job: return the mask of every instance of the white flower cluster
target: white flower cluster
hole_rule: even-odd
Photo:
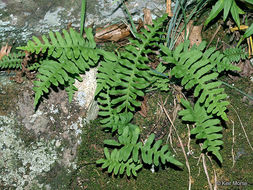
[[[0,182],[6,186],[15,187],[21,190],[27,185],[32,184],[36,176],[41,175],[45,172],[47,172],[50,170],[50,166],[54,163],[57,158],[57,153],[54,149],[56,141],[47,142],[39,141],[27,146],[26,147],[23,140],[18,137],[18,134],[20,130],[16,125],[15,127],[15,121],[12,119],[4,116],[0,116],[0,172]]]

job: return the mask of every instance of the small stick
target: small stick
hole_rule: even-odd
[[[217,176],[215,170],[216,169],[212,169],[214,170],[214,190],[217,190],[218,189],[217,184]]]
[[[212,185],[210,181],[209,174],[208,173],[206,164],[205,160],[205,156],[203,153],[202,155],[203,167],[208,181],[209,187],[211,190],[212,190]]]
[[[166,141],[166,145],[168,143],[168,139],[170,139],[170,143],[171,147],[175,153],[176,155],[177,153],[173,146],[172,137],[172,126],[170,126],[170,128],[168,136]],[[160,102],[159,105],[162,111],[163,109],[161,105],[165,106],[163,105],[165,105],[167,101],[167,97],[164,103],[163,102],[161,97],[160,96],[160,100],[161,104]],[[175,118],[173,118],[173,122],[174,122]]]
[[[215,190],[219,189],[217,187],[217,177],[215,169],[211,159],[210,156],[207,155],[207,157],[209,160],[212,166],[214,174],[214,190]]]
[[[171,0],[167,0],[166,6],[167,4],[166,9],[166,14],[167,12],[169,17],[170,17],[174,16],[173,15],[171,8]]]
[[[233,168],[235,164],[235,160],[234,147],[235,142],[234,129],[234,122],[232,119],[231,121],[233,125],[232,132],[232,142],[233,142],[231,151],[233,164],[232,167]]]
[[[253,152],[253,148],[250,142],[244,127],[240,118],[237,112],[233,106],[231,104],[231,106],[234,110],[239,120],[239,121],[244,133],[249,145]]]
[[[191,136],[190,132],[190,128],[188,124],[187,123],[188,135],[188,144],[187,142],[188,153],[191,154],[190,145],[190,139],[191,141],[190,134]]]
[[[207,50],[208,48],[214,39],[221,27],[221,25],[219,25],[212,37],[206,48]]]
[[[191,174],[189,162],[187,156],[185,152],[184,146],[180,137],[177,132],[176,128],[173,123],[173,122],[170,117],[167,111],[164,106],[165,105],[158,104],[161,106],[167,117],[171,123],[171,125],[172,125],[175,132],[179,141],[181,147],[186,161],[186,165],[188,170],[189,178],[189,185],[188,190],[191,190],[191,182],[192,184],[191,180],[192,182],[191,178]]]

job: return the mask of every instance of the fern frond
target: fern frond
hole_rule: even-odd
[[[33,36],[33,41],[28,41],[27,46],[18,47],[17,49],[25,50],[29,52],[38,54],[40,53],[47,53],[48,58],[51,56],[57,59],[64,58],[64,60],[70,60],[74,63],[74,67],[78,68],[82,72],[83,72],[92,66],[96,64],[99,58],[98,50],[94,48],[96,48],[96,44],[93,37],[91,28],[85,30],[86,32],[87,39],[85,39],[77,32],[70,28],[70,32],[63,30],[64,37],[59,32],[55,32],[49,31],[49,39],[44,35],[42,36],[42,40],[38,39],[37,37]]]
[[[139,162],[140,158],[139,158],[141,154],[141,160],[145,163],[150,165],[153,164],[158,167],[160,160],[165,165],[167,161],[178,166],[182,166],[182,163],[181,163],[174,158],[168,150],[168,146],[166,145],[162,146],[162,140],[159,140],[155,142],[155,135],[151,134],[144,145],[141,144],[141,142],[138,142],[140,131],[139,127],[136,126],[131,124],[128,124],[128,125],[124,127],[122,134],[118,137],[118,142],[114,140],[108,140],[104,141],[105,144],[116,147],[121,147],[119,151],[120,154],[118,160],[120,161],[124,161],[124,162],[132,158],[134,162]]]
[[[145,144],[141,148],[141,153],[143,162],[149,164],[153,164],[156,166],[160,165],[159,164],[159,160],[161,160],[162,164],[166,164],[168,162],[178,166],[183,166],[183,164],[174,158],[170,151],[168,149],[168,145],[166,145],[162,146],[162,140],[159,140],[155,142],[155,134],[151,134]]]
[[[70,31],[63,30],[64,37],[58,32],[49,32],[49,39],[44,34],[41,40],[36,37],[33,37],[33,41],[28,41],[27,45],[22,47],[18,47],[17,49],[25,50],[32,53],[41,53],[46,54],[47,59],[28,68],[38,70],[37,81],[35,81],[35,88],[34,86],[35,95],[34,106],[37,105],[39,100],[44,93],[48,93],[51,85],[58,86],[60,82],[60,84],[66,86],[66,90],[69,96],[69,101],[71,101],[74,93],[77,89],[74,85],[76,79],[80,81],[82,80],[79,74],[83,73],[92,66],[96,65],[101,54],[101,50],[96,48],[96,44],[93,37],[91,28],[85,30],[86,34],[86,40],[77,32],[70,28]]]
[[[96,162],[98,164],[102,164],[102,168],[108,168],[108,172],[111,173],[112,173],[113,171],[114,175],[122,174],[126,171],[127,176],[131,176],[132,173],[135,176],[137,176],[137,171],[142,168],[142,164],[136,163],[131,159],[127,160],[127,162],[121,161],[119,161],[120,153],[117,149],[114,149],[110,155],[108,148],[105,148],[104,151],[106,158],[107,159],[101,159]]]
[[[125,51],[118,54],[118,58],[113,61],[109,60],[102,61],[99,70],[100,71],[98,75],[99,87],[97,91],[101,91],[104,87],[102,87],[108,85],[111,87],[110,96],[114,96],[116,98],[112,99],[111,106],[117,110],[117,114],[123,111],[128,112],[128,111],[133,112],[135,108],[140,106],[142,104],[136,100],[138,96],[139,97],[144,96],[144,89],[151,84],[151,77],[148,71],[149,69],[146,64],[149,60],[145,55],[150,52],[150,45],[157,45],[157,42],[161,39],[156,35],[161,28],[166,16],[165,16],[154,22],[154,26],[149,26],[150,31],[142,30],[142,34],[136,34],[138,39],[136,40],[130,40],[131,44],[125,47]]]
[[[223,161],[222,157],[219,151],[220,147],[223,143],[222,139],[221,141],[222,136],[223,135],[219,133],[222,131],[222,127],[218,125],[221,122],[217,119],[213,119],[212,120],[213,116],[212,114],[207,115],[207,110],[202,106],[200,106],[199,101],[194,105],[194,109],[191,105],[187,100],[181,99],[181,102],[186,109],[179,112],[178,115],[182,116],[182,120],[187,121],[194,122],[196,126],[195,127],[195,128],[191,130],[191,134],[196,135],[196,138],[204,141],[203,144],[202,149],[205,150],[205,149],[209,152],[210,152],[217,157],[217,159],[221,162]]]
[[[217,67],[219,72],[225,69],[232,69],[236,66],[230,66],[233,64],[225,65],[224,63],[225,68],[220,69],[220,61],[224,60],[224,55],[218,52],[211,48],[207,50],[203,53],[201,51],[205,45],[201,44],[201,48],[195,48],[189,49],[189,41],[187,41],[179,45],[173,52],[164,46],[161,47],[162,51],[168,56],[163,56],[164,61],[175,64],[170,74],[173,75],[177,78],[182,78],[181,84],[188,90],[189,89],[194,88],[194,96],[199,98],[200,103],[203,103],[206,108],[208,113],[216,114],[226,120],[228,119],[225,112],[226,106],[230,103],[227,101],[225,101],[227,95],[223,93],[225,89],[220,88],[221,82],[217,82],[218,73],[213,71],[214,68]]]
[[[39,74],[35,77],[40,80],[38,80],[34,81],[34,85],[33,89],[35,93],[34,106],[36,106],[37,105],[39,100],[42,96],[43,94],[48,93],[49,93],[49,89],[52,83],[54,86],[58,86],[60,84],[64,85],[64,84],[70,80],[70,78],[69,76],[63,67],[63,65],[56,61],[50,60],[44,60],[41,64],[40,68],[38,70]]]
[[[0,69],[22,69],[22,65],[21,64],[25,56],[25,53],[21,52],[16,52],[18,53],[9,53],[7,57],[7,55],[4,55],[0,61]]]
[[[221,116],[222,120],[228,120],[225,112],[227,108],[226,107],[229,103],[226,99],[227,96],[224,92],[224,88],[220,87],[222,83],[217,80],[219,73],[225,70],[239,70],[239,68],[231,64],[229,59],[223,54],[218,51],[214,48],[210,48],[205,50],[206,44],[205,42],[201,43],[200,46],[193,46],[190,50],[189,45],[189,41],[182,43],[173,51],[162,45],[161,49],[165,55],[162,57],[165,62],[174,64],[175,65],[171,71],[171,75],[181,79],[181,84],[187,90],[194,88],[194,96],[198,98],[193,109],[188,101],[182,99],[181,102],[186,109],[179,112],[179,113],[184,121],[194,122],[196,126],[190,133],[196,135],[196,138],[204,141],[202,149],[210,152],[217,157],[220,162],[222,162],[222,155],[219,153],[220,147],[223,143],[221,134],[222,128],[218,125],[221,121],[218,119],[213,119],[217,116]]]
[[[233,48],[228,48],[224,50],[223,54],[228,58],[230,62],[240,62],[238,61],[243,60],[247,58],[247,52],[243,49],[242,48],[242,47],[238,47]]]

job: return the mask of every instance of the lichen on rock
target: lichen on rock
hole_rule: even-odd
[[[26,186],[34,182],[34,181],[38,175],[43,175],[43,173],[50,171],[51,167],[58,158],[57,153],[55,149],[55,140],[50,141],[46,141],[42,139],[39,141],[31,143],[29,146],[25,146],[25,142],[19,137],[20,132],[20,128],[15,123],[15,119],[4,116],[0,116],[0,153],[1,157],[0,162],[0,180],[2,184],[6,187],[10,187],[18,189],[22,189]]]

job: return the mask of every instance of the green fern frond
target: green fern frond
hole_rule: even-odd
[[[43,35],[41,40],[36,37],[33,37],[33,41],[29,41],[26,46],[16,48],[18,49],[25,50],[29,52],[38,54],[42,53],[46,55],[47,59],[28,68],[38,70],[37,81],[34,82],[35,88],[34,86],[35,95],[34,106],[36,106],[44,93],[48,93],[51,85],[57,86],[60,84],[64,85],[69,96],[69,101],[71,101],[74,93],[77,89],[74,85],[76,79],[80,81],[82,80],[79,74],[83,73],[92,66],[95,66],[97,63],[101,54],[101,50],[97,49],[92,33],[92,29],[86,29],[86,40],[77,32],[70,28],[70,31],[63,30],[63,36],[58,32],[49,32],[49,38]]]
[[[221,134],[222,128],[218,125],[221,121],[218,119],[213,119],[217,116],[221,116],[221,119],[228,120],[225,112],[227,108],[226,107],[229,103],[226,99],[227,96],[224,92],[224,88],[220,87],[222,83],[217,80],[219,73],[225,70],[239,70],[239,68],[231,64],[229,58],[225,55],[221,53],[214,48],[205,49],[207,43],[203,42],[198,46],[189,47],[189,41],[180,44],[173,52],[166,47],[161,45],[161,50],[166,55],[162,57],[165,62],[174,64],[175,65],[171,71],[171,75],[181,79],[181,85],[187,90],[194,88],[194,96],[198,98],[193,109],[188,101],[182,99],[181,102],[186,109],[178,113],[182,116],[182,120],[192,122],[194,122],[196,126],[190,133],[196,135],[196,138],[204,141],[202,149],[210,152],[217,157],[220,162],[222,162],[222,155],[219,153],[220,147],[223,143]]]
[[[162,51],[167,55],[162,57],[164,61],[175,64],[170,74],[173,75],[177,78],[182,78],[181,84],[185,87],[186,90],[194,88],[194,96],[199,98],[199,102],[204,104],[207,109],[208,113],[216,114],[226,120],[228,119],[225,112],[226,106],[230,103],[227,101],[225,101],[227,95],[223,93],[225,89],[220,88],[221,82],[217,82],[218,73],[213,71],[214,68],[217,67],[219,72],[225,69],[230,69],[238,68],[234,66],[230,66],[233,64],[223,65],[222,70],[220,66],[222,60],[224,60],[224,55],[219,52],[215,52],[215,50],[211,48],[207,50],[203,53],[201,51],[205,45],[201,44],[200,48],[195,48],[189,49],[189,41],[187,41],[179,45],[173,52],[164,46],[161,47]]]
[[[121,147],[119,151],[119,156],[118,160],[126,162],[128,160],[132,158],[134,162],[138,162],[141,160],[145,163],[150,165],[153,164],[157,167],[159,165],[160,161],[165,165],[167,161],[178,166],[182,166],[182,163],[181,163],[174,158],[168,150],[168,146],[166,145],[162,146],[162,140],[159,140],[155,142],[155,135],[151,134],[143,146],[141,142],[138,142],[140,131],[139,127],[136,126],[131,124],[128,124],[128,125],[124,127],[122,134],[118,137],[118,142],[114,140],[108,140],[104,141],[105,144],[116,147]]]
[[[125,47],[125,51],[118,54],[118,58],[114,58],[113,60],[105,60],[103,63],[102,61],[99,70],[98,79],[99,83],[97,92],[101,91],[105,87],[103,86],[109,85],[111,88],[110,95],[115,97],[111,102],[111,106],[117,110],[117,114],[123,111],[128,112],[128,111],[133,112],[135,109],[135,107],[139,107],[142,104],[136,100],[138,96],[144,96],[144,89],[151,84],[151,77],[148,71],[149,69],[147,65],[148,59],[145,55],[150,52],[149,46],[153,45],[157,45],[157,42],[161,39],[157,36],[157,33],[161,28],[166,16],[165,16],[154,22],[154,26],[149,26],[150,31],[142,30],[142,34],[137,34],[138,40],[130,40],[131,44]]]
[[[22,65],[21,64],[25,56],[25,53],[21,52],[16,52],[18,53],[11,53],[7,56],[8,55],[3,56],[1,60],[0,61],[0,69],[22,69]]]
[[[75,64],[73,69],[77,67],[81,71],[83,72],[92,66],[96,64],[99,58],[98,50],[96,48],[96,44],[93,37],[91,28],[85,30],[86,32],[87,39],[85,39],[77,32],[70,28],[70,32],[63,30],[64,37],[58,32],[53,33],[50,30],[49,35],[49,39],[44,35],[42,36],[42,40],[38,39],[37,37],[33,36],[33,41],[28,41],[27,46],[19,47],[17,49],[25,50],[29,52],[38,54],[40,53],[46,53],[49,58],[51,56],[57,59],[70,60]],[[73,66],[68,66],[71,67]]]
[[[107,159],[101,159],[96,162],[98,164],[102,164],[102,168],[108,168],[108,172],[111,173],[113,172],[115,176],[116,175],[120,175],[124,173],[126,171],[127,176],[131,176],[132,173],[135,176],[137,176],[137,171],[142,168],[142,164],[136,163],[131,159],[127,160],[127,162],[121,161],[119,161],[120,153],[117,149],[114,149],[110,155],[108,148],[105,148],[104,151],[106,158]]]
[[[159,140],[155,142],[155,134],[151,134],[144,145],[144,146],[141,147],[141,153],[143,162],[149,164],[153,164],[158,167],[160,159],[163,164],[167,164],[165,163],[168,162],[178,166],[183,166],[183,164],[174,158],[170,151],[168,151],[168,145],[166,145],[162,146],[162,140]]]
[[[45,93],[49,93],[49,89],[52,83],[54,86],[58,86],[60,84],[64,85],[64,84],[70,80],[70,78],[69,76],[63,67],[63,65],[56,61],[50,60],[44,60],[41,64],[40,68],[38,70],[39,74],[35,77],[40,80],[38,80],[34,81],[34,85],[33,89],[35,93],[34,106],[35,106],[38,104],[39,100],[42,96]]]
[[[245,60],[247,58],[247,54],[244,49],[241,48],[243,47],[236,47],[234,48],[227,48],[223,53],[229,60],[231,62],[239,62],[241,60]]]
[[[213,119],[212,120],[213,116],[212,114],[207,115],[207,110],[202,106],[200,106],[199,101],[194,105],[194,109],[191,105],[187,100],[181,99],[181,102],[186,109],[179,112],[179,115],[182,116],[182,120],[187,121],[194,122],[196,126],[195,127],[195,128],[191,130],[191,134],[196,135],[196,139],[204,140],[202,148],[204,150],[206,150],[216,156],[219,161],[222,162],[223,160],[221,155],[219,151],[220,147],[223,143],[222,139],[221,141],[222,136],[223,135],[219,133],[222,131],[222,127],[218,125],[221,122],[217,119]]]

